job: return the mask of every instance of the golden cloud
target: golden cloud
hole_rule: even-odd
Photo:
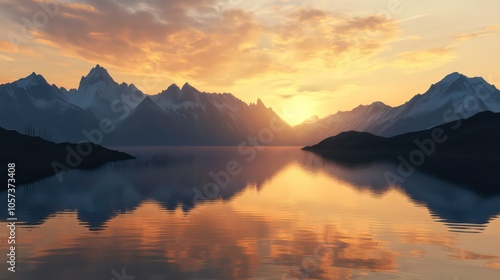
[[[464,41],[472,39],[479,37],[485,36],[500,32],[500,25],[495,25],[497,26],[489,26],[480,31],[469,33],[464,33],[456,35],[455,38],[459,41]]]
[[[318,66],[335,69],[347,54],[350,61],[372,55],[397,34],[396,22],[380,16],[355,17],[345,14],[336,14],[322,10],[301,8],[285,15],[276,23],[265,23],[252,13],[237,9],[220,9],[220,0],[175,0],[166,2],[158,0],[147,0],[143,2],[107,0],[91,0],[84,2],[60,3],[57,14],[49,19],[47,25],[35,31],[36,40],[61,49],[63,53],[80,57],[88,61],[108,64],[130,72],[152,63],[157,64],[159,73],[213,85],[229,85],[240,79],[276,73],[294,73]],[[8,0],[0,3],[0,7],[13,19],[29,18],[42,8],[35,0],[18,1]]]
[[[8,56],[2,55],[0,55],[0,61],[14,61],[16,60]]]
[[[0,51],[3,52],[16,52],[16,47],[9,41],[0,41]]]
[[[448,47],[443,47],[427,49],[425,50],[411,51],[400,53],[397,57],[395,61],[395,67],[405,69],[411,71],[416,71],[427,70],[435,68],[445,64],[454,60],[456,57],[454,53],[454,49],[450,46],[446,46]]]
[[[500,269],[500,262],[488,262],[490,263],[486,263],[485,266],[492,269]]]

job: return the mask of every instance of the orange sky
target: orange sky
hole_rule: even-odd
[[[134,83],[143,91],[154,95],[173,83],[182,84],[187,81],[202,91],[215,92],[230,92],[248,103],[260,98],[291,124],[296,124],[313,115],[323,116],[376,101],[382,101],[390,105],[399,105],[451,72],[457,71],[470,76],[482,76],[492,84],[500,77],[497,51],[500,46],[500,2],[483,0],[441,1],[419,0],[311,0],[307,1],[289,0],[264,1],[222,0],[145,0],[140,2],[129,0],[99,0],[50,2],[45,0],[0,0],[0,84],[26,76],[34,71],[44,75],[49,82],[70,88],[77,87],[80,78],[98,63],[107,68],[118,82]]]

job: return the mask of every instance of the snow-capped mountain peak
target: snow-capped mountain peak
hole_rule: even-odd
[[[18,80],[14,82],[15,85],[20,87],[26,90],[27,89],[32,86],[37,86],[43,84],[47,84],[47,82],[43,76],[35,73],[35,71],[28,76],[24,78]]]
[[[449,95],[459,95],[461,96],[466,95],[470,96],[475,94],[480,91],[485,91],[489,93],[494,91],[497,89],[487,82],[481,77],[476,77],[470,78],[464,75],[457,72],[455,72],[448,75],[443,79],[437,83],[432,85],[426,93],[419,96],[424,96],[443,99],[444,98],[450,98]]]
[[[98,64],[93,68],[91,69],[89,73],[86,77],[89,79],[105,78],[108,79],[113,80],[112,78],[106,69]]]
[[[458,72],[454,72],[445,76],[440,82],[441,83],[451,84],[452,83],[458,79],[461,78],[465,77],[466,79],[466,76]]]
[[[166,90],[159,94],[175,95],[180,97],[182,94],[182,92],[180,88],[175,83],[171,85],[166,89]]]
[[[96,84],[101,83],[106,84],[104,85],[116,84],[116,83],[110,75],[106,69],[97,64],[94,68],[93,67],[87,75],[87,76],[82,77],[80,82],[79,89],[80,90],[84,90]]]
[[[117,84],[106,69],[102,67],[99,64],[90,70],[87,76],[82,76],[78,90],[70,90],[67,95],[67,101],[84,109],[89,109],[100,118],[106,117],[112,120],[116,120],[117,116],[111,109],[113,103],[118,102],[122,103],[127,102],[127,106],[134,107],[141,102],[144,95],[134,84],[129,85],[125,83]]]
[[[156,103],[157,102],[163,109],[165,109],[169,108],[176,104],[184,102],[183,101],[183,93],[179,87],[174,83],[174,84],[170,85],[167,89],[156,95],[152,97]]]

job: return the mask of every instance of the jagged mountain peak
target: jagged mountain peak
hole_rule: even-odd
[[[116,84],[116,83],[106,69],[97,64],[94,68],[92,68],[86,76],[82,76],[79,87],[79,89],[85,88],[89,86],[89,85],[96,84],[100,82],[104,82],[106,84]]]
[[[146,96],[142,101],[140,104],[141,106],[141,104],[144,105],[151,105],[156,104],[151,98],[150,96]]]
[[[380,101],[377,101],[370,104],[366,105],[361,105],[356,108],[363,108],[380,107],[385,107],[389,108],[392,106],[387,105],[384,103]]]
[[[392,107],[380,101],[375,101],[377,102],[374,102],[370,105],[374,106],[387,107]]]
[[[462,83],[473,80],[478,78],[472,78],[468,77],[465,75],[458,72],[454,72],[447,75],[442,79],[438,82],[432,85],[431,88],[436,88],[436,87],[445,89],[451,85],[457,83]]]
[[[470,77],[458,72],[454,72],[447,75],[439,82],[437,84],[443,83],[446,84],[450,84],[459,81],[469,81],[482,82],[487,83],[487,81],[482,77],[478,76],[474,77]]]
[[[146,96],[137,106],[134,111],[149,110],[151,110],[162,111],[162,110],[157,104],[150,96]]]
[[[92,68],[86,76],[82,76],[78,89],[74,91],[69,91],[68,98],[69,102],[84,109],[91,108],[94,113],[100,116],[104,116],[108,117],[114,114],[110,109],[110,104],[117,100],[123,100],[124,96],[134,96],[135,98],[131,99],[130,104],[137,105],[142,99],[143,93],[135,85],[124,83],[119,84],[115,82],[106,69],[98,64],[93,68]]]
[[[127,85],[127,82],[126,84],[125,82],[121,84],[124,86],[128,86],[128,88],[129,88],[136,91],[140,91],[138,87],[134,84],[131,84]]]
[[[48,84],[45,78],[41,75],[34,72],[31,73],[31,74],[24,78],[22,78],[14,82],[14,84],[22,88],[26,89],[31,86],[36,86],[42,84]]]
[[[176,84],[174,83],[170,85],[167,89],[168,90],[175,89],[176,90],[180,90],[179,86]]]
[[[457,72],[452,73],[447,75],[440,81],[433,85],[423,94],[419,94],[415,97],[424,96],[430,98],[443,98],[446,96],[454,96],[458,94],[459,96],[472,95],[476,94],[479,90],[485,90],[491,92],[495,90],[495,87],[491,85],[487,82],[481,77],[473,77],[471,78]]]
[[[458,72],[452,72],[444,77],[441,81],[442,82],[449,82],[447,83],[453,82],[460,78],[464,78],[463,77],[467,78],[466,76]]]
[[[32,72],[31,74],[24,78],[25,79],[31,80],[46,81],[44,77],[40,74],[35,73],[37,72]]]
[[[177,84],[173,83],[165,90],[160,93],[161,94],[168,94],[166,95],[173,94],[182,94],[182,91]]]
[[[200,91],[199,91],[187,82],[183,85],[182,89],[181,89],[184,94],[193,94],[200,93]]]
[[[106,74],[108,73],[106,69],[98,64],[96,66],[91,69],[89,74],[92,73],[102,73]]]
[[[93,68],[92,68],[86,77],[90,79],[93,78],[100,77],[104,77],[112,79],[110,75],[106,69],[98,64]]]

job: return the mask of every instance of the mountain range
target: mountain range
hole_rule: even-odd
[[[409,132],[423,130],[458,119],[464,119],[484,111],[500,112],[500,91],[481,78],[470,78],[458,73],[452,73],[431,87],[426,93],[417,95],[401,106],[392,107],[380,102],[358,107],[350,111],[337,113],[324,118],[314,118],[294,127],[289,125],[259,99],[256,103],[247,104],[228,92],[222,94],[201,92],[187,83],[180,87],[174,84],[156,95],[146,95],[133,84],[117,83],[104,67],[97,65],[85,76],[81,78],[78,88],[69,90],[48,83],[44,77],[35,73],[11,83],[0,85],[0,127],[35,136],[40,136],[56,142],[68,142],[92,141],[109,146],[150,145],[248,145],[311,145],[331,136],[347,131],[369,132],[381,136],[393,136]],[[280,130],[271,130],[278,126]]]
[[[488,83],[482,77],[469,78],[456,72],[446,76],[443,80],[433,85],[423,94],[419,94],[400,106],[392,107],[380,102],[376,102],[370,105],[360,106],[350,111],[337,113],[321,119],[317,118],[308,121],[294,127],[297,135],[306,145],[314,144],[328,137],[348,131],[369,132],[375,135],[389,137],[427,129],[459,119],[465,119],[483,111],[500,112],[500,91],[494,86]]]
[[[67,90],[48,83],[43,76],[33,73],[27,77],[11,83],[0,85],[0,127],[22,133],[29,131],[36,136],[50,135],[50,140],[58,142],[78,142],[98,139],[98,144],[113,145],[238,145],[253,142],[249,139],[256,138],[257,144],[281,145],[298,144],[292,127],[282,120],[271,108],[267,108],[260,99],[254,104],[247,104],[230,94],[212,94],[199,91],[187,83],[181,88],[174,84],[164,91],[156,95],[146,95],[132,84],[116,83],[106,69],[97,64],[86,76],[81,78],[78,89]],[[107,127],[105,131],[98,131],[104,122]],[[269,130],[279,126],[279,130]]]

